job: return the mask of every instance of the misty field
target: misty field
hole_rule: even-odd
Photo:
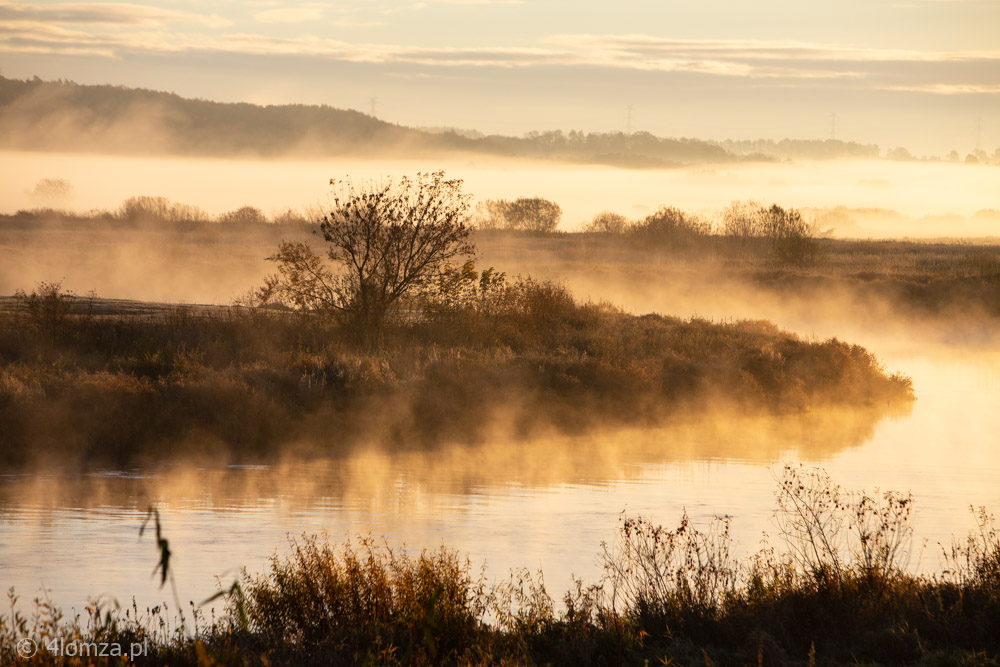
[[[1000,1],[949,0],[576,3],[571,7],[518,0],[355,0],[344,2],[109,0],[0,0],[0,592],[0,665],[423,665],[1000,667],[1000,328]]]
[[[421,291],[400,297],[371,334],[369,320],[335,312],[319,301],[269,300],[267,256],[318,268],[298,244],[316,241],[316,225],[300,214],[276,220],[239,207],[221,221],[161,200],[136,199],[111,214],[76,215],[57,211],[22,212],[0,220],[6,292],[0,303],[0,427],[5,437],[0,464],[5,472],[124,470],[342,460],[370,447],[394,454],[469,451],[493,443],[536,443],[547,451],[557,439],[689,426],[701,437],[712,437],[699,423],[737,430],[726,456],[750,455],[763,417],[795,417],[841,448],[867,440],[881,421],[905,416],[919,394],[903,368],[886,368],[877,351],[847,342],[861,320],[877,318],[886,337],[919,328],[924,342],[956,337],[988,345],[1000,313],[998,247],[989,243],[836,240],[817,237],[794,209],[734,204],[726,225],[667,207],[633,222],[606,215],[578,233],[479,228],[470,233],[475,259],[447,267]],[[789,467],[777,488],[780,541],[763,551],[736,556],[726,519],[696,526],[685,514],[676,530],[624,514],[618,534],[600,550],[601,579],[579,582],[557,601],[548,593],[540,573],[512,572],[509,581],[486,580],[463,555],[446,547],[415,553],[371,538],[345,544],[304,536],[260,574],[241,575],[217,597],[220,616],[203,606],[149,609],[92,605],[84,617],[64,618],[54,604],[40,599],[29,616],[18,602],[0,621],[0,635],[152,645],[147,664],[575,664],[940,664],[995,664],[997,537],[986,509],[975,515],[980,532],[944,548],[941,570],[912,574],[912,497],[890,492],[850,493],[815,471]],[[747,303],[781,321],[811,318],[845,337],[797,336],[766,320],[728,318]]]
[[[607,306],[577,304],[565,290],[551,284],[523,281],[512,285],[505,301],[489,311],[436,309],[418,321],[396,325],[375,350],[354,343],[349,333],[314,318],[269,309],[160,307],[132,313],[114,312],[127,304],[64,296],[55,284],[6,302],[0,327],[0,349],[4,358],[1,422],[5,433],[4,466],[17,468],[42,464],[127,466],[188,457],[244,462],[277,458],[289,448],[320,455],[343,453],[348,447],[372,442],[407,448],[535,435],[548,430],[573,433],[590,429],[659,424],[685,413],[793,413],[837,405],[877,412],[912,399],[909,380],[887,374],[867,350],[834,340],[810,344],[763,322],[714,323],[652,315],[637,317]]]
[[[560,207],[537,198],[477,208],[475,236],[460,220],[469,203],[456,182],[434,173],[372,195],[346,190],[344,212],[345,245],[338,258],[349,272],[330,272],[302,239],[315,230],[331,240],[332,218],[324,216],[318,229],[301,217],[273,222],[249,206],[208,223],[196,209],[153,198],[132,198],[118,212],[80,217],[54,212],[21,213],[3,221],[3,240],[29,258],[42,249],[50,262],[67,261],[80,276],[102,274],[108,243],[127,256],[139,245],[160,255],[159,268],[138,252],[121,267],[149,278],[243,276],[253,270],[239,258],[271,252],[280,269],[256,293],[249,279],[231,307],[143,306],[66,293],[59,282],[44,282],[7,300],[0,314],[0,353],[4,357],[2,422],[8,435],[3,461],[14,468],[49,463],[126,466],[188,457],[243,462],[277,457],[288,448],[327,456],[364,443],[406,448],[641,425],[655,426],[688,414],[800,413],[833,405],[882,412],[913,399],[910,379],[887,371],[870,351],[838,340],[804,341],[764,321],[720,322],[628,313],[607,302],[579,303],[562,283],[504,272],[524,265],[574,281],[579,272],[601,281],[608,272],[653,289],[692,290],[694,273],[764,291],[855,294],[858,300],[893,302],[901,309],[941,311],[934,299],[990,315],[999,274],[987,251],[955,252],[941,246],[867,244],[815,239],[798,211],[734,203],[718,229],[698,217],[667,207],[637,222],[572,235],[496,229],[521,219],[554,229]],[[455,230],[425,258],[405,258],[378,288],[379,273],[351,275],[351,262],[360,256],[394,261],[390,246],[374,246],[382,232],[410,214],[411,198],[443,218],[428,230]],[[399,266],[435,266],[431,279],[399,277]],[[500,268],[477,269],[472,238]],[[958,303],[954,281],[970,284],[973,307]],[[937,270],[930,282],[925,267],[944,262],[955,271]],[[422,247],[424,240],[408,240],[404,248]]]

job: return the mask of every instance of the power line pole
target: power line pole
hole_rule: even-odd
[[[376,106],[378,99],[377,97],[369,97],[370,107],[370,114],[373,118],[377,117],[376,114]]]

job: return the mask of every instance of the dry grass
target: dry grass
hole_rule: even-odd
[[[796,413],[831,405],[881,409],[913,399],[908,378],[887,374],[869,351],[838,341],[808,343],[765,322],[716,323],[651,315],[636,317],[607,306],[576,303],[562,287],[526,280],[496,283],[486,302],[476,299],[401,314],[376,348],[361,346],[335,322],[267,308],[159,308],[108,315],[108,303],[62,294],[50,283],[20,297],[0,313],[0,424],[7,436],[1,465],[16,468],[50,460],[64,465],[132,465],[173,459],[185,455],[241,460],[280,456],[287,444],[308,443],[315,454],[329,455],[361,442],[407,447],[481,441],[506,428],[506,436],[520,437],[552,429],[573,433],[596,427],[661,423],[682,410],[722,413]]]
[[[490,583],[465,560],[445,548],[414,554],[369,538],[336,546],[320,536],[293,540],[288,555],[274,557],[268,572],[245,576],[224,594],[228,607],[222,618],[197,606],[175,622],[177,609],[121,610],[93,603],[84,618],[67,619],[46,600],[36,600],[32,617],[23,616],[12,590],[10,613],[0,616],[0,662],[17,662],[12,649],[17,638],[111,643],[125,650],[127,644],[148,642],[148,653],[137,664],[213,665],[426,664],[745,664],[788,665],[994,665],[1000,663],[1000,640],[995,630],[1000,607],[1000,541],[992,517],[979,509],[980,530],[946,551],[941,573],[927,576],[909,574],[900,557],[910,531],[909,497],[843,491],[821,471],[786,468],[777,483],[777,512],[784,548],[771,546],[744,560],[733,558],[726,516],[699,528],[685,515],[672,531],[638,517],[623,517],[618,537],[601,554],[606,576],[596,583],[575,582],[558,610],[539,574],[516,571],[499,583]],[[60,664],[44,652],[26,664]],[[94,659],[88,664],[120,664],[113,660]]]

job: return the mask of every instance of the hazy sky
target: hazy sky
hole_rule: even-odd
[[[463,127],[510,134],[549,129],[626,130],[630,104],[632,128],[667,136],[731,138],[840,138],[891,147],[902,144],[917,153],[967,152],[980,145],[991,154],[1000,144],[1000,0],[670,0],[609,2],[536,0],[346,0],[342,2],[281,3],[272,1],[176,0],[169,2],[67,2],[0,0],[0,73],[9,77],[67,78],[82,83],[110,83],[172,91],[182,95],[224,101],[321,103],[369,112],[373,96],[378,117],[407,125]]]

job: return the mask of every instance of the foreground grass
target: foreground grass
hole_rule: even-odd
[[[762,321],[717,323],[652,315],[632,316],[607,306],[576,303],[562,287],[523,279],[510,285],[494,303],[443,304],[402,315],[374,346],[355,344],[349,332],[328,321],[265,308],[151,308],[67,296],[51,283],[9,302],[0,313],[0,426],[6,437],[0,467],[15,468],[41,463],[124,466],[189,456],[237,460],[276,456],[306,442],[317,454],[330,455],[362,441],[410,448],[550,432],[574,433],[599,426],[658,424],[687,412],[795,413],[833,404],[878,411],[913,400],[909,379],[886,373],[871,352],[839,341],[807,342]]]
[[[547,591],[540,573],[512,572],[508,579],[493,584],[452,551],[443,548],[414,555],[371,539],[337,545],[317,536],[294,540],[287,556],[275,556],[267,572],[245,576],[225,593],[227,608],[220,618],[195,606],[179,619],[165,609],[112,611],[91,604],[85,618],[66,619],[47,602],[37,601],[33,617],[23,616],[11,591],[11,613],[0,617],[0,661],[19,662],[12,649],[19,638],[31,637],[41,646],[101,641],[127,652],[130,644],[144,646],[138,664],[207,665],[421,664],[690,665],[995,665],[1000,663],[1000,537],[985,510],[977,511],[978,532],[943,549],[940,574],[916,576],[906,570],[910,550],[912,497],[896,493],[849,492],[833,484],[821,471],[787,467],[778,482],[776,520],[779,530],[777,543],[744,560],[732,557],[727,517],[696,527],[684,515],[675,530],[638,518],[624,518],[616,539],[602,547],[603,578],[589,585],[578,580],[562,598],[561,610]],[[25,664],[65,663],[44,650]],[[90,659],[87,664],[119,664],[115,659]]]

